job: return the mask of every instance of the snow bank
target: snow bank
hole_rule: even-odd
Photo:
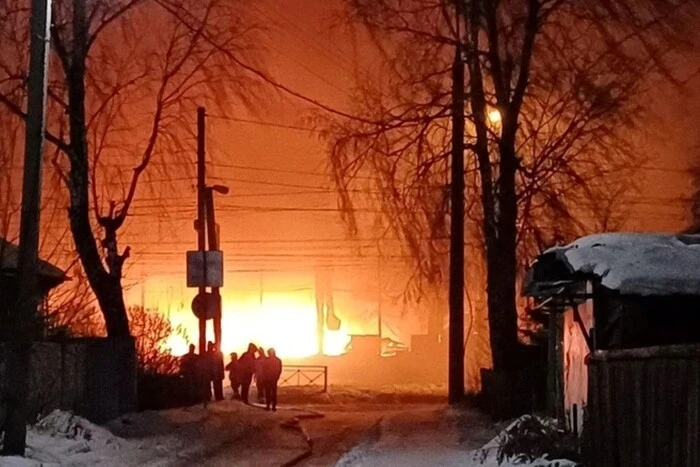
[[[27,454],[25,458],[13,457],[6,457],[0,458],[0,465],[12,467],[33,467],[59,465],[89,465],[116,458],[125,449],[127,442],[115,436],[109,431],[73,414],[56,410],[28,429],[27,436]]]
[[[214,466],[249,465],[248,461],[255,457],[263,465],[282,465],[285,460],[307,447],[295,432],[290,434],[278,426],[280,421],[291,416],[280,413],[272,414],[231,400],[209,404],[162,411],[149,411],[130,414],[114,420],[103,427],[67,412],[55,411],[28,429],[26,458],[0,457],[0,467],[43,467],[66,466],[77,467],[99,465],[105,467],[138,466],[157,467],[204,464]]]
[[[549,249],[545,253],[553,253],[568,264],[572,272],[577,272],[594,275],[601,279],[602,285],[612,290],[618,290],[621,294],[646,295],[700,294],[700,235],[647,234],[641,233],[608,233],[584,237],[566,246]]]

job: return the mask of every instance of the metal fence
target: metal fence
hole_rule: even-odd
[[[280,380],[279,387],[322,387],[323,393],[327,392],[328,386],[328,366],[301,365],[285,365]]]
[[[599,467],[651,466],[697,467],[700,463],[700,346],[696,345],[641,348],[627,350],[595,351],[589,358],[589,392],[584,433],[586,448],[587,465]]]

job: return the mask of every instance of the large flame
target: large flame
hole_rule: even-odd
[[[317,321],[316,305],[313,295],[296,293],[265,294],[264,300],[255,295],[241,296],[223,296],[222,338],[222,350],[225,354],[244,351],[250,341],[267,349],[275,348],[277,354],[284,358],[302,358],[318,354]],[[327,355],[338,355],[343,353],[350,339],[347,323],[343,321],[339,330],[335,331],[326,330],[324,334],[323,353]],[[184,327],[189,341],[197,342],[198,324],[192,313],[187,310],[170,311],[170,319],[173,325]],[[179,355],[186,353],[189,342],[179,335],[173,335],[166,344],[174,354]],[[208,340],[212,340],[210,329]]]

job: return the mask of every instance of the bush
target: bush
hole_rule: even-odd
[[[497,457],[499,464],[506,460],[516,463],[530,463],[543,458],[552,459],[565,459],[581,463],[581,457],[578,438],[571,433],[558,428],[555,421],[544,419],[531,415],[524,415],[515,424],[501,434],[499,442],[498,455]]]
[[[179,374],[180,364],[180,358],[172,355],[171,351],[166,347],[168,339],[174,335],[179,335],[186,339],[186,335],[182,327],[173,327],[167,318],[156,310],[151,310],[140,307],[131,307],[128,311],[131,332],[135,339],[139,372],[145,374],[174,375]]]

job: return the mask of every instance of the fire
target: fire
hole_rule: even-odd
[[[313,295],[294,293],[266,294],[262,299],[256,295],[223,296],[222,341],[222,351],[227,355],[231,352],[243,352],[250,341],[267,349],[274,348],[282,358],[302,358],[318,354],[316,306]],[[170,321],[175,326],[181,326],[187,331],[187,340],[178,335],[171,336],[166,345],[175,355],[181,355],[187,352],[189,341],[196,344],[198,332],[197,320],[189,310],[170,310]],[[338,331],[326,330],[323,345],[323,354],[328,355],[338,355],[343,353],[350,340],[349,330],[345,319]],[[211,328],[209,328],[208,340],[212,340]]]

